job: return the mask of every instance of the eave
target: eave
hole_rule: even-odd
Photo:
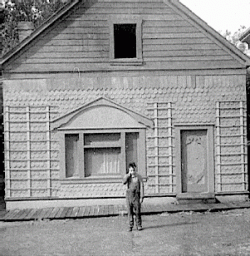
[[[44,31],[57,21],[63,16],[77,4],[78,4],[80,0],[72,0],[65,6],[60,9],[53,15],[48,19],[40,26],[36,29],[26,38],[16,46],[8,52],[1,58],[0,63],[0,70],[2,70],[5,63],[8,61],[17,54],[25,47],[29,44],[35,39]]]
[[[239,39],[241,41],[248,44],[248,48],[250,45],[250,29],[249,27]]]

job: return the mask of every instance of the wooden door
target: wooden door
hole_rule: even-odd
[[[189,130],[181,132],[181,156],[182,166],[181,175],[182,189],[182,193],[196,193],[207,192],[208,188],[208,181],[207,176],[208,178],[207,167],[207,130]]]

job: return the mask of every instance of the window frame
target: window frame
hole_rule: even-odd
[[[142,18],[138,16],[126,15],[122,15],[118,16],[114,16],[110,17],[109,21],[110,41],[110,64],[113,65],[125,65],[123,66],[130,65],[135,65],[135,66],[144,64],[143,63],[142,56]],[[136,24],[136,57],[134,58],[115,58],[114,36],[114,25],[117,24]]]
[[[125,139],[126,133],[139,133],[137,149],[138,155],[137,169],[140,174],[146,179],[146,128],[132,128],[130,129],[111,129],[77,130],[69,130],[59,131],[60,153],[60,179],[61,183],[66,184],[82,183],[80,184],[89,183],[116,183],[121,182],[121,178],[125,175],[127,167],[126,164],[126,148]],[[84,134],[96,134],[98,133],[120,133],[121,157],[121,173],[117,175],[112,174],[98,175],[86,177],[85,178],[84,158]],[[77,164],[79,167],[79,177],[66,177],[66,159],[65,138],[66,134],[79,134],[78,153]]]

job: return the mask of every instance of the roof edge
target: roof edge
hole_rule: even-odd
[[[214,29],[210,26],[198,16],[187,7],[178,0],[163,0],[163,2],[172,6],[176,8],[181,12],[188,16],[191,20],[203,28],[205,32],[209,34],[214,38],[221,44],[229,50],[229,54],[237,56],[237,60],[247,67],[250,66],[250,58],[242,52],[235,46],[228,41]]]
[[[0,63],[0,70],[2,69],[4,64],[15,55],[24,47],[27,45],[44,31],[61,17],[71,9],[82,0],[72,0],[72,1],[60,9],[43,23],[37,28],[26,38],[11,50],[9,51],[1,58]]]
[[[247,29],[246,30],[240,37],[239,40],[243,42],[248,44],[249,47],[250,45],[250,27]]]

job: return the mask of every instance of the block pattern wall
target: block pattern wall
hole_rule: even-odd
[[[100,97],[106,97],[121,105],[150,118],[157,124],[154,128],[147,131],[147,163],[148,181],[146,185],[146,194],[175,193],[176,180],[174,140],[175,133],[174,125],[183,123],[192,124],[215,124],[219,121],[220,141],[215,136],[215,146],[222,144],[223,140],[228,140],[225,144],[239,145],[245,133],[245,125],[222,130],[221,125],[240,123],[243,117],[236,119],[233,115],[244,116],[243,120],[245,123],[245,103],[242,103],[244,107],[240,108],[238,103],[245,100],[245,75],[191,76],[156,76],[146,73],[139,76],[102,76],[76,77],[72,73],[72,78],[66,79],[15,80],[4,82],[4,94],[5,150],[6,184],[6,195],[11,198],[40,197],[80,198],[89,197],[117,197],[125,195],[125,187],[121,183],[73,184],[62,184],[59,180],[59,160],[58,153],[60,149],[56,132],[48,133],[48,120],[52,120],[76,109]],[[221,165],[220,170],[218,163],[242,162],[242,151],[239,155],[232,156],[233,152],[224,151],[230,149],[236,149],[236,147],[220,147],[221,154],[231,154],[227,156],[221,155],[219,161],[217,155],[215,169],[217,191],[245,191],[246,187],[247,176],[243,179],[242,164],[236,164],[230,169],[225,165]],[[218,113],[218,102],[226,101],[234,105],[237,110],[223,109]],[[225,120],[224,116],[229,114],[230,118]],[[238,137],[232,137],[238,133],[242,135]],[[50,143],[46,140],[50,135]],[[221,102],[219,108],[224,108]],[[243,115],[238,112],[243,110]],[[240,174],[235,174],[238,170]]]
[[[248,188],[248,181],[247,158],[247,138],[246,140],[247,127],[246,102],[240,101],[225,101],[221,102],[217,102],[216,107],[216,157],[217,171],[216,176],[217,190],[218,192],[233,191],[246,191]]]
[[[5,169],[6,175],[5,179],[6,183],[6,197],[49,197],[53,196],[56,189],[55,183],[59,180],[58,169],[59,171],[58,152],[58,142],[50,131],[50,120],[54,118],[54,116],[58,114],[55,107],[44,106],[38,107],[39,106],[33,107],[28,106],[22,107],[12,107],[6,106],[4,110],[5,122]]]
[[[175,178],[173,162],[173,134],[172,113],[173,103],[161,102],[159,103],[153,103],[149,104],[147,109],[149,113],[148,116],[154,120],[154,127],[150,134],[148,131],[147,142],[147,162],[148,180],[149,186],[153,187],[153,193],[159,194],[163,193],[171,193],[175,192]]]

